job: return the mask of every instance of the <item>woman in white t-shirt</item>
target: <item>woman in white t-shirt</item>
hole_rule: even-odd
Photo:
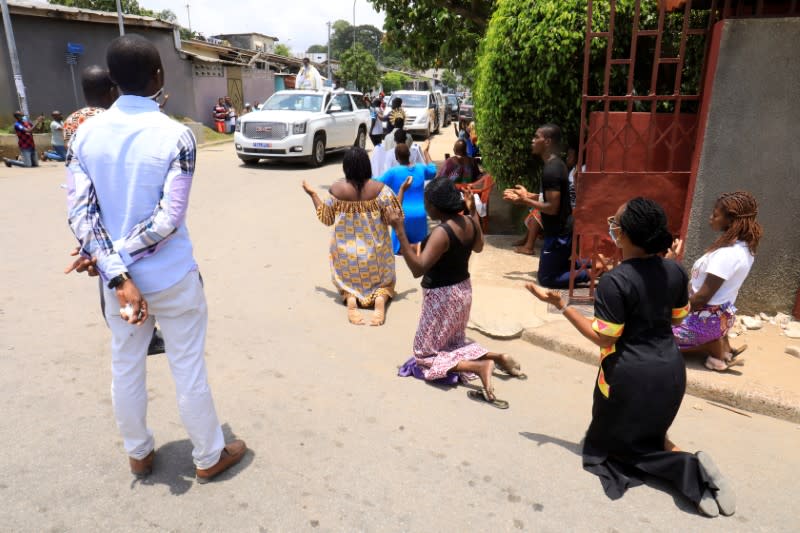
[[[750,271],[762,232],[762,226],[756,221],[758,203],[750,193],[743,191],[722,194],[717,200],[709,222],[712,229],[722,233],[706,252],[693,265],[690,278],[690,312],[681,325],[673,327],[673,333],[681,351],[685,353],[700,353],[707,356],[705,366],[711,370],[722,371],[739,362],[736,358],[747,346],[731,349],[727,334],[735,321],[735,302],[740,288]]]

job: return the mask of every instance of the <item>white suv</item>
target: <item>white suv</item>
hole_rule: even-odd
[[[259,109],[242,116],[237,124],[234,139],[236,154],[246,164],[254,164],[263,158],[306,158],[314,167],[323,164],[326,153],[354,146],[365,147],[368,128],[371,121],[370,113],[360,93],[336,91],[285,90],[274,93]]]

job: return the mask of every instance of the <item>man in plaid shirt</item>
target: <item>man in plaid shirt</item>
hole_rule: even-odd
[[[13,159],[3,158],[7,167],[15,166],[24,167],[38,167],[38,158],[36,151],[33,134],[34,129],[40,125],[44,118],[43,115],[38,117],[33,125],[21,111],[14,111],[14,119],[15,117],[14,129],[18,138],[18,144],[22,157],[22,161]]]

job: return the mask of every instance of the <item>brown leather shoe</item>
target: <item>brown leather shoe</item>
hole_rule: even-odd
[[[145,477],[151,473],[153,466],[155,451],[153,450],[144,458],[140,460],[129,457],[129,462],[132,474],[139,478]]]
[[[243,440],[235,440],[224,447],[221,453],[219,461],[214,465],[207,469],[196,469],[196,478],[198,483],[203,484],[208,482],[213,478],[239,462],[244,457],[247,447]]]

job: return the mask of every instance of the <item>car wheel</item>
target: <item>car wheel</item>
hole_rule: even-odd
[[[246,165],[254,165],[258,163],[259,162],[259,158],[255,157],[247,157],[239,156],[239,159]]]
[[[312,154],[310,158],[310,162],[312,166],[317,167],[321,166],[324,162],[325,156],[325,140],[322,134],[316,134],[312,146]]]
[[[366,145],[366,133],[364,128],[360,127],[358,131],[357,137],[353,146],[365,149]]]

